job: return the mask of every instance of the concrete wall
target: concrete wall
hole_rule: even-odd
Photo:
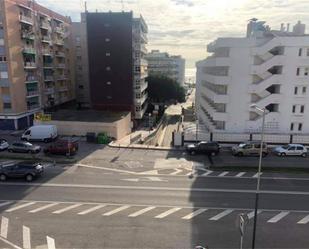
[[[56,125],[58,130],[58,135],[70,135],[85,136],[87,132],[94,132],[97,134],[101,132],[107,133],[110,137],[114,137],[118,140],[131,133],[131,125],[130,127],[131,119],[131,115],[130,114],[115,122],[106,123],[102,122],[90,122],[68,121],[56,121],[58,120],[36,122],[35,124],[45,124]]]

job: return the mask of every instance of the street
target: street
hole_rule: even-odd
[[[189,157],[179,152],[104,148],[103,150],[91,154],[75,165],[46,165],[44,176],[30,183],[19,180],[11,180],[0,184],[0,215],[1,219],[0,248],[7,248],[190,248],[198,245],[207,245],[211,248],[239,248],[240,235],[236,223],[237,214],[248,213],[250,220],[245,233],[245,248],[251,248],[253,213],[256,183],[256,173],[253,169],[246,171],[224,171],[205,168],[204,157]],[[308,233],[309,227],[309,173],[285,173],[263,172],[262,176],[257,235],[257,248],[307,248],[309,243]],[[299,158],[288,158],[291,163]]]

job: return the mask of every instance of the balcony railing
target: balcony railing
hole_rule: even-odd
[[[57,80],[66,80],[67,79],[66,75],[59,75],[57,78]]]
[[[65,45],[64,44],[64,41],[60,39],[56,38],[54,41],[55,44],[61,46]]]
[[[19,18],[20,22],[25,23],[31,25],[33,25],[33,21],[32,18],[24,15],[20,15]]]
[[[51,40],[50,36],[42,36],[42,42],[45,43],[51,43]]]
[[[37,82],[38,80],[37,76],[32,75],[28,75],[27,77],[26,75],[26,83],[29,82]]]
[[[62,34],[65,32],[63,27],[55,27],[55,32]]]
[[[25,62],[24,64],[24,68],[27,69],[35,69],[37,67],[35,62]]]
[[[55,93],[55,89],[52,87],[48,87],[50,88],[46,88],[44,91],[44,92],[46,95],[53,94]]]
[[[65,53],[60,51],[56,51],[55,54],[57,57],[65,57]]]
[[[40,24],[40,26],[42,29],[51,30],[51,27],[49,23],[45,21],[42,21]]]
[[[44,63],[43,66],[45,68],[53,68],[53,64],[51,63]]]
[[[32,90],[34,91],[27,91],[26,96],[29,97],[38,96],[39,94],[40,93],[36,90]]]
[[[35,39],[35,35],[33,33],[25,32],[27,31],[22,31],[21,36],[22,39],[26,39],[33,40]]]
[[[23,53],[26,54],[31,54],[35,55],[36,53],[35,49],[33,48],[35,47],[28,46],[30,47],[26,46],[23,48]]]
[[[52,55],[52,51],[49,49],[43,49],[42,52],[43,55],[46,55],[51,56]]]
[[[44,77],[44,81],[53,81],[54,79],[54,77],[50,75],[45,75]]]
[[[65,68],[65,64],[63,63],[59,63],[57,66],[57,68]]]
[[[62,88],[61,86],[58,90],[59,92],[63,92],[68,91],[68,87],[64,86]]]

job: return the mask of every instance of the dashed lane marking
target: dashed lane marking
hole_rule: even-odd
[[[24,226],[23,227],[23,248],[26,249],[31,249],[31,245],[30,230],[28,227]]]
[[[145,213],[151,210],[157,208],[154,206],[149,206],[151,207],[147,207],[138,211],[135,212],[129,215],[129,217],[136,217]]]
[[[5,217],[2,216],[1,223],[1,227],[0,236],[6,239],[7,237],[8,231],[9,219]]]
[[[279,221],[290,213],[291,212],[285,211],[287,212],[281,212],[272,218],[267,221],[269,223],[275,223]]]
[[[228,174],[230,172],[227,171],[225,171],[221,173],[217,176],[222,177]]]
[[[177,211],[181,209],[182,208],[174,208],[170,209],[154,217],[160,219],[161,219],[166,217],[171,214],[176,212]]]
[[[297,222],[297,224],[307,224],[309,221],[309,215],[305,216],[304,218]]]
[[[168,175],[177,175],[178,173],[182,173],[182,170],[176,168],[174,172],[173,172]]]
[[[257,173],[251,177],[256,178],[257,178],[259,174],[260,173]],[[261,172],[260,174],[260,178],[262,176],[263,172]]]
[[[216,221],[224,217],[225,216],[226,216],[234,211],[234,209],[228,209],[216,215],[209,219],[209,220]]]
[[[209,209],[199,209],[181,218],[187,220],[191,219],[196,216],[208,210]]]
[[[207,171],[201,175],[203,176],[207,176],[211,174],[212,172],[213,174],[213,171],[209,170]]]
[[[0,207],[2,207],[8,205],[12,203],[12,201],[5,201],[7,202],[0,203]]]
[[[252,219],[254,217],[255,211],[253,211],[247,214],[247,215],[249,219]],[[263,211],[259,210],[257,211],[257,215],[261,213]]]
[[[73,209],[82,205],[83,204],[78,204],[80,203],[76,204],[57,210],[51,213],[56,214],[60,214],[72,209]]]
[[[92,212],[102,208],[106,206],[107,205],[101,204],[103,205],[98,205],[94,207],[90,208],[78,213],[78,215],[84,215]]]
[[[50,249],[56,249],[55,244],[55,240],[52,238],[48,236],[46,236],[47,242],[47,248]]]
[[[37,202],[28,202],[30,203],[25,203],[21,205],[11,208],[5,211],[8,212],[12,212],[22,208],[30,206],[36,203]]]
[[[247,173],[245,172],[241,172],[239,173],[234,177],[241,177]]]
[[[103,214],[103,216],[109,216],[124,210],[129,208],[130,207],[132,206],[126,205],[124,206],[122,206],[113,210],[110,211]]]
[[[44,206],[34,209],[29,211],[29,213],[36,213],[41,211],[47,209],[56,205],[58,205],[58,203],[52,203],[48,204]]]

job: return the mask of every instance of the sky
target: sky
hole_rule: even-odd
[[[299,19],[309,27],[309,0],[123,0],[124,11],[133,11],[135,17],[142,14],[149,28],[148,38],[149,42],[147,46],[148,50],[155,49],[177,55],[182,55],[186,60],[186,68],[190,69],[195,68],[195,62],[207,58],[206,45],[212,41],[219,37],[241,37],[245,35],[248,20],[254,17],[264,21],[274,29],[279,29],[281,23],[291,23],[293,26]],[[73,21],[80,21],[80,12],[84,10],[84,0],[37,0],[38,3],[64,15],[70,16]],[[121,0],[87,0],[88,12],[100,11],[104,12],[109,11],[122,11],[122,5]]]

